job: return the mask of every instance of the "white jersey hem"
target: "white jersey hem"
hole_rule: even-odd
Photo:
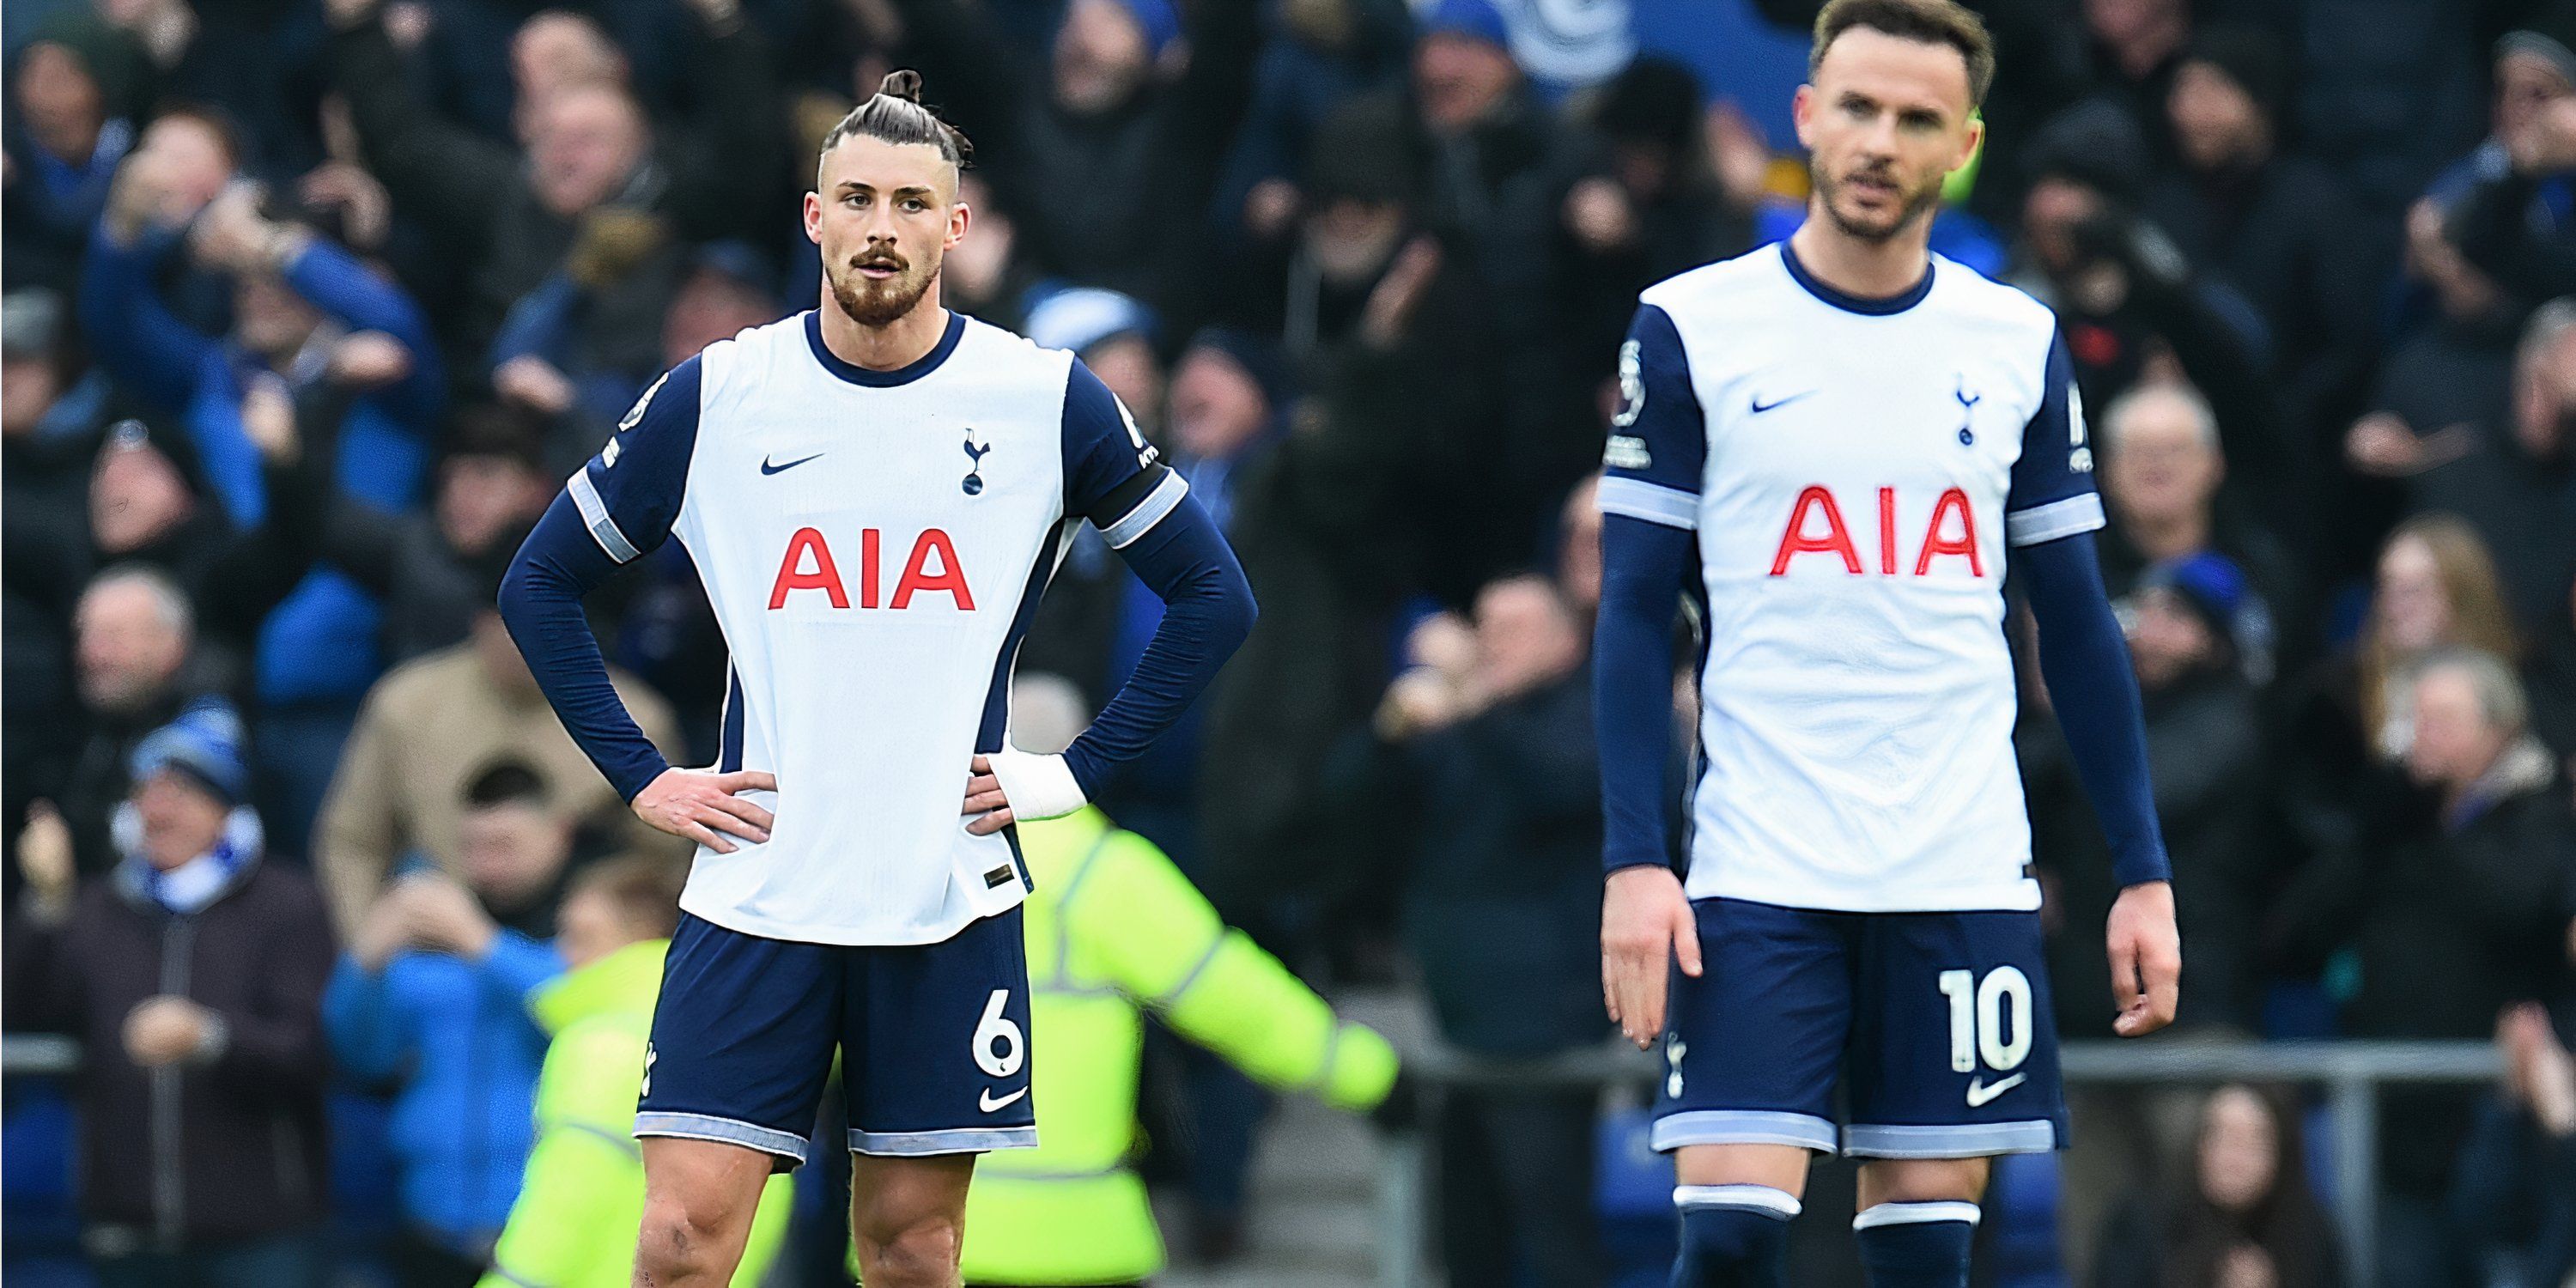
[[[2034,912],[2041,907],[2041,892],[2037,880],[2026,878],[2013,882],[1959,887],[1929,891],[1890,891],[1879,897],[1854,897],[1861,892],[1814,887],[1785,887],[1775,882],[1740,885],[1722,878],[1685,881],[1686,897],[1693,901],[1720,898],[1800,910],[1859,913],[1996,912]]]
[[[952,923],[940,923],[898,938],[824,926],[790,924],[750,915],[726,906],[709,906],[692,890],[685,890],[680,901],[681,911],[718,927],[741,934],[782,941],[846,947],[891,947],[920,946],[948,942],[973,923],[1006,912],[1026,901],[1026,887],[1015,879],[1006,890],[1007,903],[974,911]]]

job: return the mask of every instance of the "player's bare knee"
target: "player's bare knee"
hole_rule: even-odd
[[[1684,1146],[1675,1153],[1676,1180],[1683,1186],[1763,1186],[1796,1198],[1802,1197],[1811,1157],[1810,1151],[1800,1147],[1774,1144],[1727,1143]]]
[[[1959,1159],[1869,1159],[1861,1166],[1858,1185],[1858,1204],[1864,1208],[1884,1203],[1908,1203],[1953,1201],[1978,1202],[1981,1198],[1990,1170],[1990,1160],[1983,1158]]]
[[[946,1213],[909,1218],[870,1218],[855,1231],[866,1283],[875,1288],[946,1288],[953,1282],[959,1262],[963,1223]]]
[[[648,1193],[638,1236],[637,1267],[641,1283],[690,1283],[703,1276],[706,1282],[719,1282],[730,1273],[747,1232],[748,1214],[729,1211],[726,1204],[665,1191]]]

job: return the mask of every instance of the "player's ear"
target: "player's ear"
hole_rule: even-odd
[[[954,200],[951,204],[948,227],[943,243],[943,250],[952,249],[962,241],[971,222],[971,212],[969,206],[961,200]]]
[[[1793,94],[1792,106],[1792,117],[1796,135],[1802,147],[1811,148],[1810,125],[1815,106],[1815,87],[1811,84],[1801,84]]]
[[[1978,154],[1985,128],[1982,116],[1972,110],[1967,120],[1962,145],[1950,169],[1955,171],[1968,165]]]
[[[810,191],[803,195],[802,220],[804,231],[809,240],[819,246],[820,238],[821,198],[817,192]]]

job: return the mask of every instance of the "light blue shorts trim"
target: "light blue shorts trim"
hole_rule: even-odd
[[[2055,1124],[2047,1119],[1963,1125],[1853,1125],[1844,1129],[1843,1154],[1857,1157],[1942,1159],[1980,1157],[2006,1154],[2051,1152],[2059,1146]]]
[[[849,1151],[859,1154],[902,1157],[984,1152],[1004,1149],[1033,1148],[1039,1143],[1034,1125],[1002,1128],[948,1129],[911,1132],[876,1133],[851,1128],[847,1134]]]
[[[1688,1145],[1715,1144],[1778,1144],[1796,1146],[1827,1153],[1835,1151],[1835,1125],[1824,1118],[1789,1112],[1732,1110],[1690,1110],[1657,1117],[1650,1130],[1650,1148],[1663,1153]]]
[[[806,1138],[758,1125],[710,1115],[674,1112],[637,1113],[633,1130],[634,1137],[671,1137],[710,1140],[741,1145],[767,1153],[790,1158],[801,1164],[806,1160],[808,1145]]]

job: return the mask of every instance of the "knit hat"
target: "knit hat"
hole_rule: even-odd
[[[1508,29],[1502,16],[1489,0],[1436,0],[1430,11],[1421,17],[1419,29],[1423,37],[1439,34],[1454,35],[1485,42],[1508,51],[1510,45]]]
[[[2138,583],[2138,591],[2167,590],[2198,617],[2215,638],[2233,643],[2238,632],[2240,614],[2249,594],[2245,577],[2234,562],[2215,552],[2205,551],[2160,562],[2147,569]]]
[[[1688,67],[1665,57],[1648,54],[1635,59],[1605,86],[1594,120],[1595,130],[1612,141],[1660,144],[1681,152],[1692,145],[1702,125],[1702,92],[1698,78]]]
[[[2120,107],[2101,99],[2075,105],[2047,121],[2020,150],[2026,183],[2059,177],[2088,186],[2117,201],[2132,200],[2149,168],[2147,145],[2135,122]]]
[[[243,725],[237,715],[226,703],[209,698],[188,707],[172,722],[146,736],[135,748],[129,763],[129,775],[137,783],[165,769],[181,772],[228,805],[241,803],[250,786]]]
[[[1258,386],[1274,415],[1284,412],[1295,397],[1293,377],[1283,356],[1274,345],[1249,332],[1229,327],[1204,327],[1193,335],[1185,352],[1203,349],[1224,355],[1238,367]]]
[[[1100,287],[1066,287],[1033,293],[1023,328],[1023,335],[1042,347],[1061,349],[1080,354],[1113,337],[1130,334],[1142,335],[1150,342],[1156,322],[1150,310],[1130,296]]]
[[[1319,204],[1343,198],[1382,203],[1410,203],[1418,197],[1424,169],[1423,151],[1413,119],[1398,100],[1383,95],[1346,99],[1322,119],[1309,143],[1302,184]]]
[[[2243,25],[2211,26],[2191,40],[2183,61],[2211,67],[2244,91],[2268,119],[2279,120],[2286,92],[2286,74],[2276,43],[2261,30]]]
[[[2558,4],[2543,12],[2533,21],[2502,36],[2495,45],[2494,56],[2499,60],[2510,54],[2524,54],[2541,59],[2554,67],[2562,78],[2576,86],[2576,5]]]

